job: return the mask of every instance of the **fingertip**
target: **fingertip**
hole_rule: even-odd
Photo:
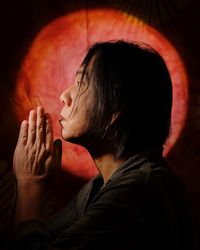
[[[36,115],[36,111],[33,109],[32,109],[29,114],[29,120],[33,118],[35,119]]]
[[[35,109],[31,109],[30,112],[31,114],[36,112]]]
[[[60,148],[62,147],[62,141],[60,139],[57,139],[54,141],[54,145]]]
[[[28,125],[28,121],[27,120],[23,120],[21,123],[21,127],[27,127]]]
[[[43,113],[44,109],[41,105],[39,106],[37,106],[37,111],[42,111]]]

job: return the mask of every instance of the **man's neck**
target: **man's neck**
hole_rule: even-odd
[[[124,161],[125,160],[116,160],[112,154],[105,154],[100,157],[95,159],[94,160],[95,164],[98,170],[102,176],[104,181],[104,184],[109,180],[112,175]]]

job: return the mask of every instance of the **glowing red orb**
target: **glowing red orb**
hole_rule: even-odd
[[[27,55],[24,60],[17,79],[15,94],[15,108],[19,121],[26,119],[30,110],[38,105],[43,105],[47,111],[52,115],[55,137],[60,138],[59,116],[62,105],[59,101],[59,97],[62,91],[71,84],[74,80],[75,73],[81,62],[89,46],[97,41],[103,41],[117,39],[123,39],[131,41],[136,40],[146,42],[156,49],[163,57],[167,65],[170,72],[173,84],[173,97],[172,128],[171,135],[166,144],[165,150],[165,154],[167,154],[178,137],[184,124],[187,108],[188,92],[186,75],[183,64],[178,54],[169,41],[154,29],[141,21],[122,12],[111,9],[93,9],[87,11],[82,10],[68,14],[55,20],[47,25],[37,36],[34,40]],[[87,179],[94,175],[96,171],[90,158],[86,151],[81,147],[64,142],[63,147],[63,168],[73,174]]]

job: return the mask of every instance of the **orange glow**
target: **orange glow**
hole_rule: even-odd
[[[60,93],[73,82],[75,73],[89,46],[96,41],[103,41],[116,39],[135,40],[146,42],[156,49],[163,57],[169,69],[172,78],[174,95],[173,96],[172,129],[172,133],[166,144],[165,151],[165,155],[167,154],[177,139],[184,124],[187,110],[188,92],[187,78],[183,64],[177,52],[165,37],[157,31],[136,18],[129,16],[122,12],[111,9],[96,9],[94,10],[82,10],[68,14],[55,20],[45,27],[37,36],[33,42],[28,53],[25,58],[18,76],[15,92],[15,109],[20,122],[27,117],[29,110],[39,105],[43,105],[53,118],[53,124],[56,138],[60,138],[60,128],[58,123],[61,106],[59,99]],[[63,168],[75,175],[87,179],[94,175],[96,171],[91,160],[84,148],[64,142],[63,147]]]

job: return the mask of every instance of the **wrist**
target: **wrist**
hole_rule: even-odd
[[[24,186],[45,186],[45,182],[46,183],[44,179],[42,178],[40,177],[42,176],[35,176],[33,177],[16,177],[17,185]]]
[[[45,185],[42,183],[28,182],[24,181],[22,182],[18,182],[17,185],[17,190],[16,211],[16,223],[32,219],[38,219],[43,217],[43,214],[44,206],[46,189]]]

